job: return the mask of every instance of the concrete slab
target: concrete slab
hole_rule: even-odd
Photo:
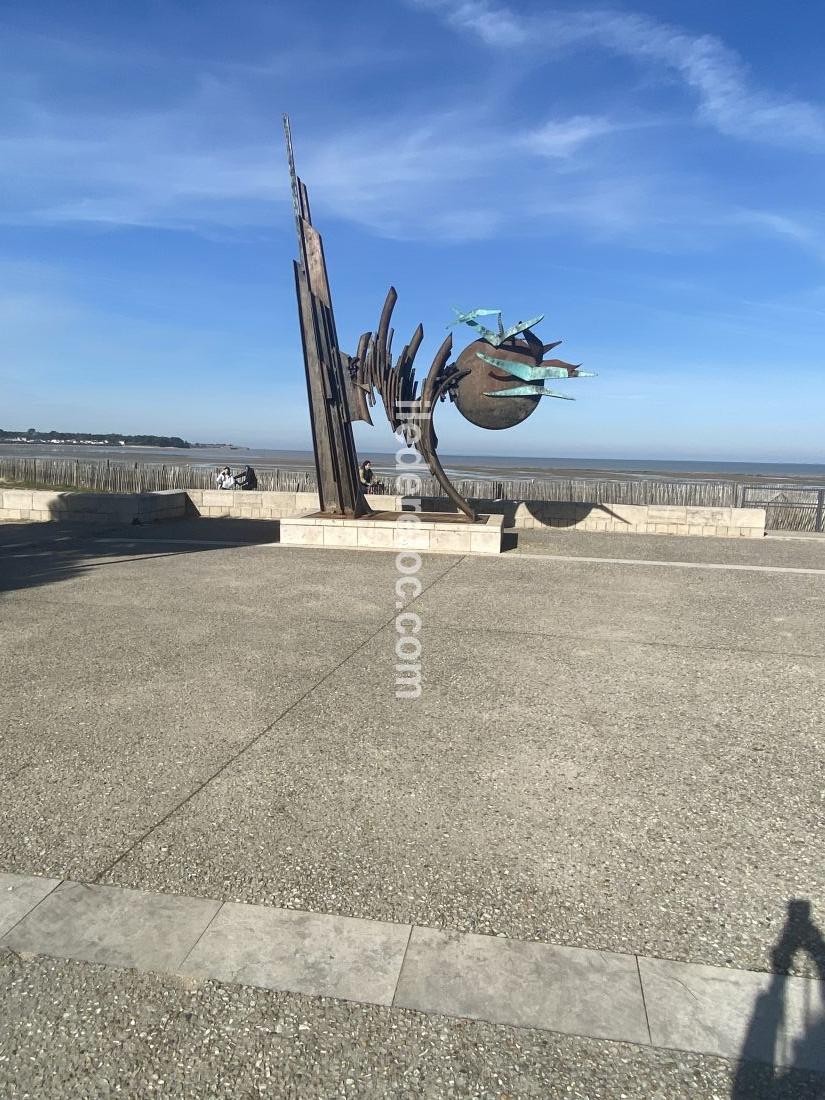
[[[825,1072],[825,983],[812,979],[699,966],[654,959],[639,959],[652,1040],[655,1045],[718,1055],[730,1058],[745,1057],[781,1066]]]
[[[518,942],[490,937],[445,932],[414,927],[396,994],[395,1005],[424,1011],[602,1038],[647,1044],[649,1038],[636,962],[632,956],[578,950],[544,944]]]
[[[194,976],[261,986],[267,988],[387,1005],[391,1004],[410,932],[409,926],[256,906],[226,903],[186,961],[185,972]]]
[[[51,879],[40,877],[0,873],[0,936],[5,934],[42,901],[59,885],[61,879]]]
[[[116,550],[113,544],[102,540],[79,545],[71,541],[64,549],[46,548],[35,558],[25,550],[5,556],[1,584],[8,590],[18,589],[15,599],[59,601],[78,607],[149,609],[168,614],[191,615],[196,608],[202,613],[243,613],[251,620],[273,620],[279,625],[288,620],[325,620],[345,622],[384,622],[395,613],[397,571],[394,552],[354,555],[347,550],[252,546],[229,549],[155,545],[147,551],[141,542],[136,551]],[[425,587],[455,564],[455,556],[426,556],[418,575]]]
[[[220,907],[219,902],[189,897],[174,897],[105,886],[95,886],[65,881],[31,913],[0,939],[0,946],[8,946],[19,952],[43,953],[117,966],[176,971]]]
[[[825,600],[825,576],[660,569],[653,566],[628,566],[510,558],[506,563],[487,557],[459,563],[432,594],[422,596],[418,611],[431,625],[471,629],[481,632],[490,627],[524,634],[589,637],[699,647],[707,646],[825,656],[825,641],[817,613]]]
[[[205,596],[199,607],[172,616],[156,609],[86,606],[80,615],[75,605],[23,599],[3,609],[6,628],[0,637],[0,666],[5,670],[0,715],[4,736],[0,762],[4,809],[0,826],[0,868],[89,879],[187,797],[369,636],[371,624],[284,620],[275,628],[270,620],[210,609]]]
[[[516,556],[520,553],[592,557],[631,558],[682,561],[820,568],[825,567],[825,540],[819,542],[768,538],[756,539],[679,537],[663,535],[627,535],[554,529],[510,531],[511,541],[516,543],[509,553]]]
[[[424,692],[418,702],[394,698],[394,628],[386,628],[299,705],[255,747],[119,865],[115,881],[178,892],[190,889],[225,898],[569,944],[729,965],[765,967],[786,914],[786,901],[803,887],[818,913],[825,910],[818,772],[825,672],[822,660],[585,640],[541,644],[517,634],[447,630],[423,619]],[[238,861],[237,851],[252,849],[254,861]]]

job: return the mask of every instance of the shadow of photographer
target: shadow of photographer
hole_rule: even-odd
[[[786,920],[772,952],[773,972],[769,986],[757,999],[740,1053],[743,1060],[739,1063],[731,1092],[732,1100],[825,1100],[825,1076],[821,1075],[825,1059],[825,937],[813,920],[810,900],[792,897],[788,902]],[[804,982],[803,1002],[790,1005],[788,997],[788,975],[799,952],[807,955],[819,979]],[[773,1052],[772,1064],[763,1064],[767,1052]]]

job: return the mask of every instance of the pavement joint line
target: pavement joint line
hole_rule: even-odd
[[[639,963],[638,954],[635,959],[638,978],[644,1012],[646,1028],[647,1028],[648,1040],[651,1046],[654,1046],[650,1024],[650,1019],[645,995],[644,984]]]
[[[26,910],[0,937],[0,947],[2,947],[3,939],[8,936],[29,916],[42,905],[46,898],[51,898],[56,889],[64,883],[65,879],[55,879],[53,888],[47,891],[40,900],[36,901],[30,910]],[[31,878],[46,878],[46,876],[36,875]],[[22,878],[28,878],[31,876],[19,876]]]
[[[407,956],[409,951],[410,943],[415,925],[411,923],[410,926],[396,980],[391,1003],[391,1007],[396,1007],[396,1001],[398,993],[398,989]]]
[[[211,927],[228,905],[217,900],[63,879],[0,936],[0,947],[19,957],[38,955],[144,972],[163,973],[412,1011],[629,1044],[647,1049],[688,1051],[733,1060],[748,1059],[825,1074],[825,1049],[812,1043],[825,1021],[825,980],[728,967],[679,962],[625,952],[611,952],[410,924],[402,951],[395,940],[406,924],[246,903],[233,905],[219,932]],[[151,944],[179,912],[192,918],[193,904],[218,906],[179,963],[153,952]],[[767,1018],[759,1018],[766,982],[780,986],[784,1012],[769,1008],[774,1033],[756,1037]],[[391,999],[375,992],[397,965]],[[43,877],[12,872],[4,876],[28,884]],[[813,990],[821,994],[822,1008],[811,1010]],[[307,938],[307,925],[320,936],[320,943]],[[80,894],[60,886],[82,886]],[[351,992],[330,992],[331,985]],[[350,930],[358,924],[355,944]],[[202,944],[198,960],[189,961]]]
[[[609,558],[601,557],[526,553],[513,552],[500,555],[501,558],[513,561],[524,560],[538,560],[571,563],[579,562],[584,563],[621,565],[709,570],[812,575],[825,575],[825,568],[814,568],[724,563],[711,563],[668,560]]]
[[[182,971],[187,962],[219,915],[223,910],[225,906],[225,902],[221,902],[206,925],[201,931],[181,961],[180,966]]]
[[[783,532],[775,530],[765,532],[764,538],[780,541],[796,540],[822,542],[825,538],[825,532],[821,533],[811,532],[798,532],[791,531]]]
[[[103,876],[108,874],[120,863],[130,855],[151,836],[211,783],[256,745],[285,717],[353,657],[367,646],[370,642],[395,621],[398,612],[394,611],[390,618],[383,622],[348,654],[275,717],[265,728],[255,735],[210,775],[206,778],[132,843],[110,863],[105,866],[95,875],[93,882],[98,884]],[[448,573],[463,561],[463,558],[458,558],[405,605],[405,608],[410,606]]]
[[[684,649],[692,651],[698,650],[710,652],[750,653],[762,657],[772,657],[778,660],[802,658],[816,660],[825,660],[825,653],[809,653],[794,651],[777,652],[776,648],[768,649],[696,643],[686,643],[628,638],[613,639],[591,635],[583,635],[566,632],[531,630],[519,630],[512,628],[485,625],[482,631],[472,627],[464,627],[452,624],[440,624],[441,629],[453,633],[479,635],[477,634],[513,635],[517,637],[530,637],[574,640],[583,644],[596,644],[618,646],[642,646],[666,649]]]

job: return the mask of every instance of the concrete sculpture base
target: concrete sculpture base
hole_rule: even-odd
[[[357,519],[334,517],[317,512],[308,512],[300,515],[282,518],[280,526],[280,544],[298,546],[403,550],[465,554],[500,554],[502,546],[503,515],[482,515],[473,523],[458,515],[449,513],[381,512]]]

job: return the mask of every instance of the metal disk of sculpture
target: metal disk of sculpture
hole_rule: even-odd
[[[338,344],[322,241],[312,224],[306,187],[296,174],[289,119],[283,116],[300,256],[294,265],[321,513],[359,518],[372,512],[359,486],[352,422],[358,420],[372,424],[370,410],[380,397],[392,429],[419,452],[447,496],[471,522],[476,512],[451,483],[438,458],[433,413],[437,401],[452,400],[465,418],[480,427],[496,430],[517,425],[533,412],[543,395],[568,400],[574,399],[544,388],[545,380],[591,376],[577,365],[542,357],[561,341],[545,345],[532,330],[543,319],[542,315],[505,329],[499,310],[480,309],[458,314],[453,324],[466,324],[475,330],[475,339],[451,362],[452,336],[448,335],[439,348],[419,392],[413,364],[425,334],[420,324],[393,364],[391,316],[398,296],[393,286],[389,289],[376,331],[362,334],[354,357],[344,353]],[[497,317],[497,329],[487,329],[479,317]]]

